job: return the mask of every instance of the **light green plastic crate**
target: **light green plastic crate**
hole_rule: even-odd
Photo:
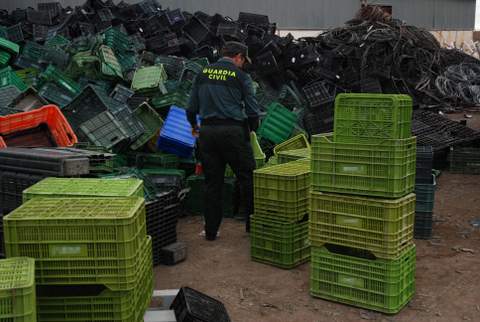
[[[415,273],[416,257],[415,245],[411,244],[409,248],[404,251],[401,256],[394,260],[368,259],[361,257],[368,255],[364,252],[332,245],[323,248],[312,247],[310,285],[310,291],[312,296],[381,312],[392,314],[398,313],[412,298],[415,292]]]
[[[138,197],[142,198],[144,195],[143,181],[136,179],[119,179],[115,180],[109,179],[79,178],[45,178],[36,184],[23,191],[23,203],[34,198],[47,198],[98,197]]]
[[[304,134],[299,134],[295,136],[282,143],[276,145],[273,150],[275,155],[278,155],[278,153],[285,151],[301,149],[310,148],[310,145],[307,138]]]
[[[128,290],[134,287],[138,252],[145,241],[146,233],[145,202],[142,198],[129,197],[125,198],[36,198],[28,201],[5,217],[3,222],[4,228],[5,248],[7,257],[25,256],[36,259],[36,285],[90,285],[102,284],[112,290]]]
[[[39,321],[61,322],[68,321],[84,322],[89,321],[112,321],[139,322],[138,316],[144,313],[147,307],[147,299],[150,299],[153,291],[152,243],[149,236],[142,250],[141,255],[139,252],[139,261],[137,269],[135,288],[129,291],[112,291],[107,289],[98,294],[86,295],[78,296],[67,287],[61,288],[56,288],[54,292],[49,292],[49,286],[42,287],[44,294],[38,296],[38,303]],[[63,296],[58,296],[59,292],[67,293]]]
[[[311,148],[304,148],[300,149],[290,150],[278,152],[277,157],[279,165],[280,164],[286,163],[302,159],[310,159],[311,152]]]
[[[101,71],[103,75],[111,77],[118,77],[123,79],[123,75],[122,68],[115,54],[112,49],[105,45],[101,45],[98,50],[98,55],[101,61]]]
[[[23,322],[36,322],[36,301],[35,278],[35,263],[34,259],[23,257],[0,259],[0,321]]]
[[[263,217],[282,222],[296,222],[302,219],[308,212],[308,204],[309,200],[306,198],[293,201],[272,200],[255,197],[254,200],[254,213]]]
[[[377,258],[392,259],[397,257],[409,246],[413,239],[413,233],[415,213],[415,194],[410,194],[400,199],[384,199],[325,193],[312,192],[309,205],[310,224],[309,235],[313,246],[321,247],[325,244],[336,244],[371,251]]]
[[[361,195],[377,197],[394,198],[402,197],[409,193],[413,192],[415,184],[416,162],[416,137],[398,140],[389,140],[382,144],[337,143],[333,142],[331,133],[312,136],[312,155],[311,159],[312,169],[312,188],[316,191]]]
[[[407,95],[387,94],[345,93],[337,96],[335,101],[334,126],[334,134],[335,142],[346,143],[379,143],[389,139],[406,139],[412,136],[411,132],[412,112],[412,99]]]
[[[167,80],[167,75],[162,65],[154,65],[156,66],[141,67],[135,71],[132,82],[131,86],[132,90],[137,91],[144,91],[158,88],[163,82]]]
[[[251,217],[251,230],[250,234],[251,244],[251,256],[252,260],[286,269],[290,269],[308,261],[310,257],[310,244],[308,238],[308,220],[294,223],[283,223],[255,215]]]
[[[296,161],[288,163],[264,168],[254,171],[254,194],[255,198],[259,198],[271,200],[286,201],[295,201],[309,198],[308,197],[308,193],[310,188],[310,167],[309,162]]]

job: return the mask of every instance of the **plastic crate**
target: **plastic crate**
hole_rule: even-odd
[[[335,92],[331,90],[328,84],[324,81],[317,81],[304,86],[302,89],[306,99],[309,105],[310,109],[314,109],[319,107],[323,105],[333,103],[335,99]]]
[[[294,201],[275,201],[263,198],[255,197],[254,200],[254,212],[257,216],[261,216],[263,218],[267,218],[278,222],[287,223],[296,222],[302,219],[309,212],[308,207],[309,202],[308,198],[299,199]]]
[[[229,322],[231,321],[224,305],[219,301],[202,293],[188,287],[182,287],[175,298],[170,307],[170,309],[174,310],[177,321],[182,322],[194,321],[199,322],[208,322],[212,321],[219,322]]]
[[[99,198],[110,197],[139,197],[143,198],[144,194],[142,181],[137,179],[120,179],[116,180],[85,178],[48,178],[23,191],[23,202],[36,198],[52,198],[95,197]]]
[[[167,75],[162,65],[154,65],[156,66],[141,67],[137,69],[133,78],[131,86],[131,89],[135,91],[146,91],[154,89],[158,89],[163,82],[167,80]]]
[[[27,86],[15,73],[10,66],[8,66],[0,70],[0,88],[11,85],[15,86],[21,92],[25,91],[28,87]]]
[[[12,85],[6,85],[8,86],[1,87],[0,90],[0,107],[4,108],[5,107],[10,106],[13,101],[21,94],[21,91],[16,87]]]
[[[10,258],[1,260],[0,261],[0,320],[4,321],[21,322],[36,322],[36,304],[35,281],[35,261],[30,258]]]
[[[108,77],[118,77],[123,79],[123,74],[122,67],[119,62],[115,54],[112,49],[105,45],[101,45],[98,50],[98,55],[100,59],[101,63],[101,70],[102,74]]]
[[[36,81],[37,77],[39,73],[38,69],[29,67],[31,68],[25,68],[18,70],[15,71],[16,75],[27,85],[29,86],[33,85]]]
[[[121,125],[109,111],[105,111],[80,125],[79,129],[93,144],[110,149],[121,144],[127,140],[128,140],[128,134]]]
[[[276,156],[279,152],[291,150],[306,148],[310,148],[310,145],[307,138],[304,134],[300,134],[296,136],[291,138],[286,141],[275,146],[273,150]]]
[[[466,147],[451,147],[449,155],[450,169],[451,173],[476,174],[480,174],[480,148]]]
[[[17,96],[10,106],[14,106],[18,110],[26,112],[37,109],[43,106],[48,105],[48,102],[41,97],[33,88],[29,88],[28,90],[24,92]]]
[[[197,17],[193,16],[188,23],[184,25],[182,29],[185,36],[189,38],[196,46],[208,38],[211,34],[209,27]]]
[[[269,25],[269,17],[266,15],[257,14],[244,12],[240,12],[239,14],[238,21],[245,24],[250,25],[258,25],[262,26]]]
[[[431,183],[431,177],[433,166],[433,156],[434,158],[433,148],[430,146],[417,146],[417,150],[416,171],[416,183]]]
[[[27,21],[33,24],[48,25],[52,25],[53,23],[53,16],[51,11],[39,11],[31,9],[27,9]]]
[[[112,104],[112,101],[109,105],[109,110],[112,114],[119,122],[127,134],[127,137],[133,142],[143,135],[145,131],[145,129],[142,123],[126,104]],[[104,99],[108,100],[113,101],[111,98],[107,97]]]
[[[101,290],[103,288],[79,286],[43,286],[39,288],[38,305],[39,321],[63,322],[67,320],[72,321],[84,322],[89,321],[112,321],[119,322],[142,321],[144,312],[147,308],[153,292],[153,272],[151,264],[152,253],[151,250],[151,239],[147,239],[139,255],[135,285],[135,289],[128,291],[121,291]],[[138,319],[140,315],[142,319]]]
[[[160,153],[141,153],[136,155],[136,158],[135,162],[136,166],[140,169],[147,168],[155,168],[176,169],[179,164],[179,160],[178,156],[170,154]]]
[[[375,144],[337,143],[332,141],[333,135],[316,135],[312,137],[312,188],[316,191],[330,192],[388,198],[397,198],[402,197],[414,190],[415,186],[416,136],[408,139],[386,141],[381,145]]]
[[[431,239],[432,237],[433,221],[433,213],[431,212],[416,212],[415,216],[414,237],[416,239]]]
[[[310,286],[310,292],[312,296],[390,314],[398,313],[412,298],[415,292],[415,278],[416,254],[415,245],[411,244],[399,257],[393,260],[373,259],[364,251],[338,246],[329,245],[321,248],[312,247]]]
[[[318,109],[314,111],[306,111],[303,116],[303,126],[308,134],[312,136],[316,134],[332,132],[333,128],[334,117],[333,106],[327,105],[323,105]]]
[[[279,152],[277,155],[279,165],[280,164],[287,163],[298,160],[305,159],[309,159],[311,154],[311,149],[309,148],[304,148],[302,149],[298,149]]]
[[[134,95],[134,91],[133,91],[126,87],[120,84],[117,84],[113,90],[110,94],[110,95],[113,99],[122,103],[127,103],[129,98],[130,98]]]
[[[196,138],[192,136],[191,130],[191,126],[187,119],[186,111],[183,109],[176,106],[172,106],[162,128],[157,145],[158,149],[168,153],[174,154],[180,157],[187,158],[192,155],[196,141]]]
[[[36,259],[36,285],[92,285],[101,284],[112,290],[128,290],[135,287],[137,256],[146,239],[145,206],[143,198],[127,197],[129,198],[35,198],[25,203],[4,218],[5,247],[7,256],[28,256]]]
[[[137,150],[147,143],[154,137],[156,136],[163,125],[163,121],[159,115],[152,109],[148,103],[142,103],[134,112],[135,114],[145,127],[145,132],[129,147],[133,150]]]
[[[79,85],[74,81],[68,77],[62,72],[56,68],[52,65],[49,65],[45,71],[40,76],[48,81],[56,83],[60,87],[65,90],[71,95],[74,96],[80,94],[81,89]]]
[[[22,194],[23,190],[33,185],[42,180],[45,176],[11,172],[5,171],[0,171],[0,214],[5,215],[12,211],[18,207],[22,204]],[[2,222],[0,219],[0,227],[2,226]],[[0,243],[0,247],[2,247],[3,243]]]
[[[216,35],[221,37],[225,40],[231,40],[243,42],[248,36],[246,29],[241,26],[240,24],[233,22],[225,22],[218,25]]]
[[[334,139],[337,143],[380,143],[390,139],[406,139],[412,136],[411,126],[412,120],[412,100],[408,95],[385,94],[358,94],[351,93],[347,94],[339,94],[336,99],[335,104]]]
[[[290,136],[297,121],[297,115],[278,103],[272,103],[268,108],[267,115],[261,124],[257,133],[262,138],[268,139],[276,144],[282,143],[287,140]]]
[[[296,161],[290,163],[282,164],[264,168],[254,171],[254,193],[255,199],[258,198],[266,199],[274,201],[287,201],[292,202],[294,201],[308,199],[308,194],[310,187],[310,162]]]
[[[0,117],[0,133],[7,146],[35,146],[35,142],[39,142],[49,144],[50,142],[57,146],[72,146],[77,142],[77,138],[69,124],[56,105],[48,105],[41,108],[31,111]],[[46,128],[40,132],[27,133],[28,130],[40,129],[40,127]],[[42,140],[37,137],[41,132],[48,137]]]
[[[253,261],[269,264],[286,269],[290,269],[295,267],[308,261],[310,257],[310,243],[308,239],[308,220],[294,223],[284,223],[258,216],[255,214],[251,219],[251,230],[250,234],[251,252],[251,257]]]
[[[47,83],[41,87],[38,93],[44,99],[58,106],[63,109],[66,106],[72,102],[73,98],[72,94],[57,85],[53,83]]]
[[[8,27],[6,30],[7,34],[9,40],[15,43],[19,43],[25,40],[22,28],[22,24],[20,23]]]
[[[425,183],[419,184],[418,182],[415,186],[415,193],[417,197],[416,200],[416,212],[433,212],[435,201],[436,180],[435,176],[431,174],[430,183]]]
[[[8,147],[0,150],[0,171],[19,172],[46,176],[61,177],[86,175],[89,174],[89,162],[88,158],[76,154],[66,153],[58,151],[24,148]]]
[[[0,68],[2,68],[7,65],[11,57],[11,55],[7,52],[3,50],[0,50]],[[1,37],[0,39],[1,41]]]
[[[371,251],[377,258],[394,259],[410,246],[413,237],[415,210],[415,195],[411,194],[396,200],[361,197],[313,192],[311,194],[309,211],[310,219],[310,239],[313,246],[320,247],[326,244],[334,244]]]
[[[18,44],[12,42],[2,37],[0,37],[0,49],[5,52],[15,55],[19,53],[20,48]]]

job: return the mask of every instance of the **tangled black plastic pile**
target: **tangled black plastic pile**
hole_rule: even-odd
[[[283,37],[276,36],[276,25],[270,22],[268,16],[241,12],[237,20],[217,14],[212,16],[202,12],[189,13],[181,10],[164,8],[155,0],[145,0],[136,4],[120,3],[116,5],[112,1],[88,0],[84,5],[73,8],[62,8],[59,3],[39,4],[38,8],[17,9],[10,13],[2,11],[0,15],[0,24],[6,27],[6,33],[9,39],[18,42],[31,39],[41,42],[59,34],[71,39],[92,36],[112,26],[120,26],[130,35],[135,35],[139,45],[136,49],[139,53],[145,49],[155,55],[173,55],[191,58],[206,57],[212,62],[219,58],[219,50],[225,41],[235,40],[247,43],[254,61],[250,69],[255,80],[260,84],[259,99],[265,104],[273,100],[280,100],[290,108],[307,107],[305,114],[310,121],[320,118],[325,122],[331,114],[333,99],[337,92],[404,93],[412,96],[417,106],[422,108],[451,109],[480,104],[480,61],[459,51],[443,49],[435,38],[426,30],[405,24],[382,13],[378,10],[362,9],[356,17],[344,26],[325,32],[314,38],[295,39],[290,35]]]

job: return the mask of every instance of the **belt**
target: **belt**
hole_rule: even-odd
[[[209,118],[210,119],[205,119],[201,121],[201,125],[204,126],[244,126],[246,122],[237,120],[229,119]]]

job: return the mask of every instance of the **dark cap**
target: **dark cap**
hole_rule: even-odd
[[[230,42],[226,42],[222,49],[222,53],[223,55],[232,56],[239,54],[240,54],[245,57],[246,60],[250,63],[251,63],[251,59],[248,55],[248,46],[242,43],[234,41],[228,41]]]

